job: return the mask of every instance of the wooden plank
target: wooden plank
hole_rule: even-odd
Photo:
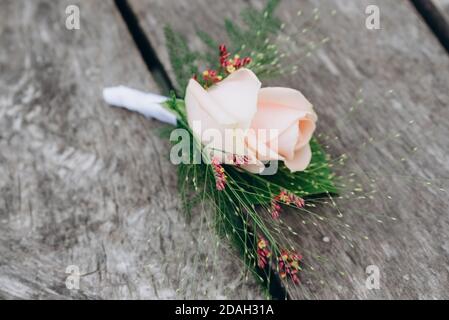
[[[113,1],[37,0],[2,0],[0,15],[0,209],[0,298],[90,298],[95,299],[164,298],[225,298],[230,297],[261,298],[260,292],[252,279],[246,280],[237,261],[225,248],[217,246],[208,228],[201,227],[203,216],[195,216],[189,224],[180,212],[176,186],[176,169],[166,160],[170,145],[158,136],[159,123],[122,110],[107,108],[101,97],[102,87],[123,84],[157,93],[158,89],[146,68]],[[65,10],[68,5],[80,6],[81,30],[67,30]],[[82,275],[79,290],[66,289],[66,268],[70,265],[78,266]]]
[[[362,192],[356,190],[347,194],[349,199],[336,200],[336,209],[330,202],[319,204],[314,210],[325,218],[324,222],[304,214],[298,218],[291,213],[284,217],[300,235],[295,246],[303,253],[308,264],[302,277],[303,285],[288,289],[293,298],[349,299],[372,298],[390,299],[437,298],[448,298],[449,237],[447,230],[449,219],[448,179],[449,165],[447,158],[449,126],[449,111],[447,107],[449,80],[449,60],[443,49],[408,1],[379,0],[381,30],[368,30],[365,26],[365,9],[372,1],[284,0],[278,11],[294,43],[287,44],[290,66],[298,65],[299,73],[264,83],[293,87],[301,90],[314,104],[320,118],[318,131],[322,142],[334,159],[345,153],[349,158],[343,166],[335,165],[334,170],[345,177],[349,184],[353,178],[361,182]],[[216,1],[156,0],[150,1],[130,0],[131,5],[158,54],[172,76],[164,41],[162,26],[168,24],[186,36],[192,48],[201,50],[202,46],[195,34],[197,28],[210,32],[218,40],[226,41],[222,22],[224,17],[238,19],[238,13],[247,6],[248,1]],[[380,290],[370,290],[364,285],[367,278],[366,269],[369,265],[378,266],[380,273]],[[331,41],[308,54],[311,43],[318,45],[325,36]],[[260,9],[264,1],[249,1]],[[306,225],[301,224],[301,219],[309,221]],[[336,218],[337,213],[341,213],[344,217]]]
[[[435,5],[438,8],[442,11],[448,21],[449,21],[449,1],[447,0],[432,0],[432,1]]]

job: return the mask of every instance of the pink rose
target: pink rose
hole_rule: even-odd
[[[243,68],[236,71],[206,91],[194,78],[190,80],[186,92],[185,103],[189,125],[200,140],[214,150],[222,150],[222,154],[247,154],[251,163],[242,167],[252,172],[261,172],[264,167],[261,161],[270,160],[283,160],[285,164],[292,172],[305,170],[311,159],[311,151],[309,142],[315,129],[315,124],[317,117],[311,105],[299,91],[286,88],[261,88],[261,84],[253,72],[248,69]],[[222,138],[211,139],[213,135],[207,132],[212,130],[220,133]],[[263,131],[272,130],[267,134],[258,134]],[[226,139],[230,135],[234,139]]]
[[[285,164],[292,172],[305,170],[310,162],[312,154],[309,142],[312,136],[316,126],[317,117],[309,101],[298,91],[290,88],[272,87],[269,87],[259,90],[257,111],[251,125],[252,129],[276,129],[279,134],[275,139],[277,146],[273,144],[274,138],[270,137],[271,141],[257,139],[257,144],[267,145],[270,149],[276,149],[278,154],[283,158]],[[248,146],[254,148],[254,141],[249,140]]]

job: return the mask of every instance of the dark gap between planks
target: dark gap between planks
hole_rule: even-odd
[[[140,25],[137,17],[131,8],[127,0],[113,0],[127,26],[128,29],[148,69],[164,94],[168,94],[174,87],[167,73],[145,33]],[[289,299],[290,298],[278,275],[272,270],[268,270],[268,276],[261,272],[259,274],[265,281],[269,281],[269,292],[274,299],[281,300]],[[249,244],[253,247],[254,243]]]
[[[449,54],[449,23],[442,12],[434,5],[433,1],[427,0],[410,0],[418,12],[423,18],[428,26],[432,31]]]
[[[164,95],[168,96],[170,92],[174,87],[168,75],[161,62],[158,58],[156,53],[145,33],[139,23],[137,17],[126,0],[114,0],[115,4],[124,20],[131,35],[148,69]]]

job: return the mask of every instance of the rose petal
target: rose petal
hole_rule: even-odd
[[[269,147],[264,141],[266,141],[268,137],[262,137],[261,133],[251,129],[247,133],[246,140],[248,147],[253,151],[254,151],[258,159],[262,161],[271,160],[282,160],[284,159],[276,150]],[[269,132],[266,132],[266,135],[269,135]]]
[[[214,127],[214,124],[220,124],[217,126],[222,128],[226,125],[232,125],[237,121],[228,112],[213,99],[211,97],[209,93],[195,80],[191,79],[186,89],[185,104],[189,124],[192,128],[193,121],[197,121],[206,122],[201,126],[205,129]]]
[[[287,159],[290,159],[294,157],[294,155],[296,144],[298,140],[299,132],[299,128],[297,123],[294,123],[286,130],[279,136],[278,140],[277,140],[278,147],[279,153]],[[277,141],[275,141],[270,141],[269,145],[272,146],[272,144]]]
[[[251,70],[245,68],[241,68],[230,75],[222,81],[211,87],[208,91],[211,98],[217,105],[221,106],[222,110],[216,110],[219,116],[224,111],[232,117],[238,123],[238,127],[246,129],[249,128],[251,122],[257,110],[257,101],[261,83],[256,76]]]
[[[303,119],[299,121],[299,137],[295,148],[296,150],[301,148],[310,142],[310,140],[312,137],[316,127],[315,121],[311,119],[312,118],[308,115]]]
[[[310,163],[312,155],[310,144],[308,144],[303,147],[295,152],[294,156],[292,159],[284,160],[285,165],[289,168],[291,172],[300,171],[304,171]]]
[[[314,112],[311,104],[304,96],[300,91],[289,88],[279,87],[268,87],[262,88],[259,92],[259,104],[262,100],[262,103],[268,105],[276,105],[295,109],[299,111],[307,112],[312,113],[316,116]]]
[[[266,129],[267,130],[271,129],[273,130],[277,130],[277,134],[271,136],[267,133],[266,137],[272,140],[280,136],[283,132],[289,128],[299,120],[307,116],[306,112],[296,110],[292,108],[288,108],[281,106],[273,104],[268,104],[264,101],[259,100],[258,105],[258,109],[256,114],[252,122],[251,127],[256,130]],[[293,143],[294,145],[296,142],[296,137]],[[262,142],[269,142],[267,140]]]

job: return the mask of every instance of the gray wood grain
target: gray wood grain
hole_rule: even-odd
[[[449,19],[449,1],[447,0],[432,0],[437,7],[446,15],[446,19]]]
[[[348,299],[375,298],[428,299],[449,298],[449,199],[447,195],[449,178],[449,108],[449,59],[440,45],[408,1],[379,0],[381,30],[368,30],[365,26],[365,9],[372,1],[314,0],[300,1],[285,0],[278,11],[294,43],[285,43],[288,54],[287,61],[291,67],[298,66],[298,73],[264,83],[300,89],[314,104],[319,116],[318,137],[334,160],[344,153],[348,159],[341,166],[337,160],[333,169],[344,178],[349,189],[342,199],[335,199],[335,208],[332,201],[324,199],[311,210],[323,217],[324,221],[305,212],[284,214],[284,219],[299,235],[294,245],[305,257],[306,264],[301,286],[287,288],[293,298]],[[226,42],[222,21],[226,17],[238,20],[238,14],[249,2],[260,9],[265,1],[230,1],[130,0],[131,5],[163,63],[173,78],[164,42],[162,26],[168,23],[186,36],[192,48],[201,49],[202,45],[195,34],[196,27],[208,31],[217,39]],[[380,290],[370,290],[364,285],[368,275],[364,272],[369,265],[378,266],[380,273]],[[324,45],[317,46],[326,36],[331,40]]]
[[[158,88],[147,70],[113,1],[91,1],[9,0],[1,3],[0,18],[0,159],[0,299],[56,299],[77,298],[81,299],[212,298],[258,298],[262,297],[252,278],[247,281],[239,262],[225,246],[218,246],[202,215],[198,214],[189,223],[180,212],[176,186],[176,170],[167,160],[170,145],[158,136],[158,123],[128,112],[107,107],[101,97],[102,87],[123,84],[140,89],[157,92]],[[70,3],[80,7],[81,29],[72,31],[65,28],[65,9]],[[70,265],[77,265],[82,273],[79,290],[70,290],[65,287],[66,269]]]

